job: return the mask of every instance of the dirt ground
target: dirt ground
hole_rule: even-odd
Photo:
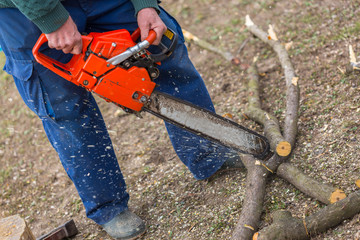
[[[235,67],[218,55],[200,48],[192,43],[188,43],[190,57],[203,77],[219,114],[231,113],[234,121],[261,132],[263,128],[244,118],[242,113],[247,104],[246,79],[245,69],[255,55],[259,54],[259,69],[262,74],[261,83],[264,108],[283,121],[285,105],[284,76],[277,57],[268,46],[251,36],[244,26],[245,15],[249,14],[254,22],[265,30],[271,23],[283,43],[293,41],[293,46],[289,51],[301,87],[301,102],[299,112],[299,131],[291,162],[315,179],[337,186],[349,194],[357,190],[355,180],[359,179],[360,101],[360,71],[346,76],[343,71],[349,62],[348,45],[352,44],[356,53],[360,53],[359,1],[341,0],[337,1],[325,0],[264,0],[260,1],[238,0],[166,0],[161,5],[177,18],[183,28],[195,34],[200,38],[236,55],[241,59],[241,66]],[[214,177],[206,181],[196,181],[178,158],[172,148],[162,121],[150,115],[144,115],[143,120],[131,115],[119,115],[117,106],[98,100],[105,118],[115,147],[119,162],[127,183],[130,196],[130,208],[147,221],[148,231],[141,239],[229,239],[240,214],[244,197],[246,171],[232,171]],[[62,167],[56,153],[48,142],[40,121],[25,105],[19,97],[11,77],[1,71],[0,80],[1,101],[0,123],[0,218],[18,214],[26,219],[36,237],[43,234],[70,219],[74,219],[80,232],[74,239],[111,239],[104,231],[85,216],[85,211],[74,187]],[[294,216],[301,217],[324,207],[321,203],[305,195],[288,183],[273,175],[269,180],[261,227],[271,224],[271,212],[280,209],[290,210]],[[360,239],[360,214],[338,226],[311,239]],[[248,42],[238,55],[238,49],[247,38]],[[4,65],[5,57],[1,54],[0,65]]]

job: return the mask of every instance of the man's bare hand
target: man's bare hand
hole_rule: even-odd
[[[141,40],[145,40],[150,30],[154,30],[156,32],[157,36],[157,37],[153,44],[157,46],[160,42],[162,37],[167,28],[165,24],[163,22],[154,8],[144,8],[139,11],[137,17],[138,26],[139,26],[141,33]]]
[[[77,27],[70,16],[69,16],[68,20],[58,29],[52,33],[46,34],[46,36],[48,40],[48,44],[50,48],[54,48],[58,50],[62,50],[65,53],[80,54],[82,50],[82,42],[81,35],[77,29]]]

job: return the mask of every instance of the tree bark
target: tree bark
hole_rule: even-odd
[[[302,220],[291,217],[291,213],[286,213],[287,217],[286,218],[282,218],[275,214],[273,224],[263,229],[254,235],[253,240],[266,240],[291,239],[295,240],[310,239],[310,236],[313,236],[325,231],[330,228],[339,224],[344,220],[352,217],[360,212],[360,190],[351,194],[346,198],[327,206]]]
[[[250,239],[257,230],[259,225],[263,207],[263,201],[265,196],[266,190],[266,183],[267,177],[270,172],[265,169],[260,163],[260,161],[256,161],[252,156],[246,155],[242,155],[241,158],[247,169],[246,186],[246,192],[240,217],[236,226],[233,232],[232,239],[243,240]]]
[[[278,167],[277,171],[277,175],[288,181],[288,182],[292,184],[304,193],[315,198],[323,203],[327,204],[331,204],[336,202],[342,199],[346,198],[346,194],[341,190],[334,187],[330,185],[322,183],[306,175],[294,166],[289,163],[283,163]]]
[[[248,71],[249,80],[248,84],[248,88],[249,96],[248,95],[249,106],[244,113],[251,119],[255,121],[264,126],[264,132],[266,136],[270,143],[271,149],[279,155],[284,157],[288,156],[291,152],[291,147],[290,143],[285,140],[281,133],[278,120],[272,115],[261,109],[260,99],[259,92],[259,77],[256,65],[256,60],[249,68]]]

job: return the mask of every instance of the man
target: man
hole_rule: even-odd
[[[118,239],[131,239],[145,233],[145,223],[137,216],[128,210],[127,204],[129,197],[107,130],[98,107],[91,93],[61,78],[35,61],[31,51],[40,34],[45,33],[48,39],[49,48],[45,48],[42,52],[54,59],[65,62],[72,56],[64,53],[79,54],[82,46],[80,33],[101,32],[119,29],[126,29],[131,32],[140,27],[142,40],[146,38],[151,28],[158,34],[154,44],[158,44],[167,26],[179,34],[179,41],[173,54],[160,65],[160,76],[156,81],[159,90],[214,111],[214,108],[203,81],[189,59],[180,27],[176,21],[153,0],[61,0],[0,0],[0,43],[6,56],[5,70],[12,75],[19,92],[27,106],[38,115],[50,142],[57,152],[68,175],[75,185],[84,204],[87,216],[103,227],[111,237]],[[241,166],[237,154],[224,147],[216,145],[170,124],[166,123],[169,136],[175,150],[179,157],[197,179],[207,179],[220,168],[226,166]]]

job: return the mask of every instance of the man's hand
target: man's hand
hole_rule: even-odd
[[[65,53],[80,54],[82,50],[82,43],[81,34],[78,32],[76,24],[75,24],[70,16],[69,16],[68,20],[58,29],[52,33],[46,34],[46,36],[48,40],[48,44],[50,48],[54,48],[58,50],[62,50]]]
[[[165,24],[163,22],[154,8],[144,8],[139,11],[137,17],[138,25],[140,29],[141,33],[141,40],[145,40],[148,35],[149,31],[149,30],[153,30],[157,33],[157,37],[153,44],[157,46],[160,42],[162,37],[167,28]]]

